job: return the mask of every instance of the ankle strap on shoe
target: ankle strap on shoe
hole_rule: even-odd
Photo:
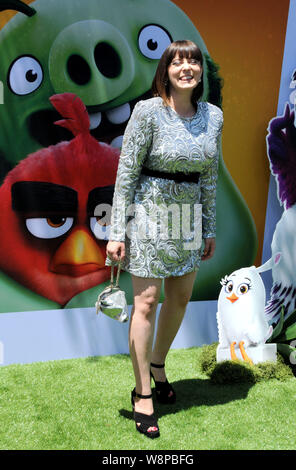
[[[155,368],[164,368],[165,366],[165,364],[160,364],[150,363],[151,366]]]
[[[152,393],[148,395],[144,395],[137,393],[135,389],[134,389],[132,393],[134,397],[135,397],[143,399],[148,399],[152,397]]]

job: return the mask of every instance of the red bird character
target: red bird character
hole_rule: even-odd
[[[50,100],[53,105],[65,119],[55,123],[69,129],[76,136],[71,141],[59,143],[31,154],[10,171],[0,189],[0,224],[2,228],[0,252],[0,268],[14,279],[33,291],[63,306],[74,296],[109,279],[110,275],[110,268],[105,266],[108,225],[119,157],[119,150],[97,142],[89,133],[89,118],[85,106],[77,96],[69,93],[51,96]]]

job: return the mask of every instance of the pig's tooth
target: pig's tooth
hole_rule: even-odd
[[[117,148],[121,148],[122,145],[123,135],[119,135],[121,136],[118,136],[111,141],[110,145],[113,147]]]
[[[90,129],[94,129],[98,127],[100,125],[102,116],[101,113],[101,112],[90,114],[89,112],[90,125]]]
[[[109,121],[114,124],[120,124],[126,122],[129,118],[131,113],[131,109],[129,103],[126,103],[122,105],[112,109],[106,111],[106,114]]]

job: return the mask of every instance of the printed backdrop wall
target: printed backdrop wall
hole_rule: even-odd
[[[189,309],[196,321],[195,312],[212,312],[206,320],[211,335],[202,339],[196,332],[196,342],[208,342],[215,337],[214,316],[221,277],[240,267],[261,263],[265,217],[270,172],[265,139],[268,122],[276,113],[289,1],[238,2],[234,0],[211,0],[196,2],[192,0],[88,0],[83,2],[76,0],[38,0],[12,3],[11,10],[0,13],[0,78],[2,85],[0,148],[1,175],[0,200],[1,243],[0,248],[0,278],[2,331],[9,335],[1,341],[7,351],[15,348],[10,331],[18,332],[25,318],[38,337],[43,324],[48,321],[46,341],[42,335],[47,352],[38,356],[40,343],[26,361],[98,353],[97,349],[78,349],[76,318],[91,316],[92,321],[83,322],[87,345],[94,312],[94,304],[98,294],[108,283],[110,272],[105,266],[105,250],[108,230],[93,213],[98,204],[111,202],[122,136],[131,111],[136,102],[149,96],[151,82],[161,53],[172,40],[187,38],[198,43],[204,54],[205,99],[223,107],[225,123],[221,148],[217,200],[217,250],[214,259],[203,263],[197,279]],[[81,143],[75,126],[67,129],[54,123],[69,114],[67,104],[52,96],[70,93],[79,97],[87,108],[90,121],[87,146]],[[61,332],[60,345],[71,343],[70,350],[52,353],[52,332],[58,328],[66,333],[67,341]],[[120,285],[127,291],[129,304],[132,300],[130,276],[123,272]],[[109,353],[110,349],[101,347],[99,353]],[[184,325],[184,341],[177,344],[187,345]],[[15,356],[3,362],[19,361]],[[96,326],[94,331],[107,331]]]

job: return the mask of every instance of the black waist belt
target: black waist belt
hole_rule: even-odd
[[[142,170],[142,174],[149,176],[166,179],[173,180],[179,183],[184,182],[193,182],[197,184],[199,180],[200,174],[199,172],[192,172],[188,174],[181,172],[170,173],[154,170],[149,169],[143,166]]]

